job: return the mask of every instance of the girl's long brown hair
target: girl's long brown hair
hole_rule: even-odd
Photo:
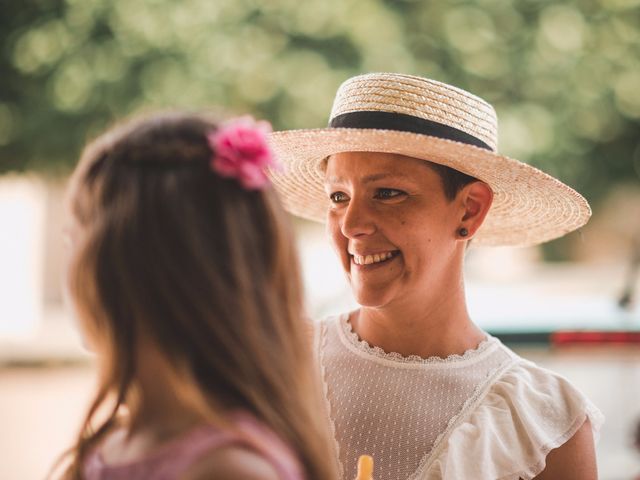
[[[224,179],[210,170],[209,163],[212,154],[205,135],[217,128],[216,123],[204,116],[173,113],[139,119],[111,130],[87,146],[70,183],[70,208],[82,232],[82,242],[69,271],[69,288],[80,318],[105,340],[110,357],[74,448],[66,478],[81,479],[85,457],[114,424],[118,409],[132,392],[136,376],[136,350],[141,339],[151,340],[170,362],[185,391],[195,391],[213,419],[222,409],[247,409],[297,451],[309,479],[322,480],[336,478],[332,442],[323,415],[308,331],[305,324],[298,259],[289,221],[272,188],[256,191],[245,190],[233,179]],[[107,407],[109,414],[99,422],[97,413]]]

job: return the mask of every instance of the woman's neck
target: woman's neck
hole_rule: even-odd
[[[371,345],[377,346],[388,352],[395,352],[404,356],[415,355],[425,358],[436,356],[443,358],[453,354],[461,354],[470,349],[474,349],[486,336],[471,320],[467,311],[463,285],[460,281],[456,287],[440,294],[420,295],[415,298],[408,297],[383,307],[363,307],[352,314],[350,319],[352,327],[359,337]]]

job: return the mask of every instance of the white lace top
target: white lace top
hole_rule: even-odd
[[[317,344],[331,426],[335,437],[342,479],[356,479],[357,458],[364,453],[374,457],[376,480],[450,480],[459,479],[492,480],[531,479],[544,470],[547,452],[567,442],[588,417],[596,435],[603,421],[601,412],[564,378],[519,357],[491,335],[475,349],[443,359],[437,358],[403,357],[396,353],[387,353],[360,340],[351,327],[346,314],[321,321],[317,337]]]

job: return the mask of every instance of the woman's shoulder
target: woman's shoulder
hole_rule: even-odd
[[[342,320],[349,317],[349,313],[347,311],[346,313],[327,315],[316,319],[312,321],[313,327],[313,333],[314,345],[317,351],[322,345],[322,344],[330,333],[338,334],[337,332]]]
[[[559,373],[548,369],[520,356],[501,343],[501,347],[511,358],[510,365],[501,374],[491,386],[488,392],[488,396],[494,395],[507,401],[516,401],[534,408],[539,407],[551,418],[558,418],[564,412],[565,416],[575,409],[590,408],[597,409],[585,395],[568,379]]]
[[[542,429],[539,433],[540,438],[556,434],[562,434],[550,448],[555,448],[571,437],[584,422],[586,418],[590,419],[593,426],[594,435],[597,435],[604,418],[600,411],[579,388],[563,375],[538,365],[514,354],[514,360],[510,367],[491,385],[485,398],[479,405],[484,406],[496,402],[504,407],[512,415],[523,420],[523,425],[529,427],[527,435],[531,435],[531,428],[538,426]],[[554,443],[548,441],[547,446]]]
[[[426,471],[425,479],[441,478],[445,480],[454,478],[503,479],[531,479],[544,470],[549,452],[561,446],[573,437],[588,419],[593,434],[596,439],[604,419],[602,413],[584,394],[562,375],[546,369],[517,355],[507,348],[503,347],[512,359],[502,370],[452,426],[448,435],[435,449]]]
[[[316,328],[323,326],[326,327],[330,325],[337,325],[342,318],[348,318],[351,312],[342,312],[344,313],[326,315],[318,318],[314,323],[316,326]]]

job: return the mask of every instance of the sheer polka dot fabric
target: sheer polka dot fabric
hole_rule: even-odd
[[[375,480],[394,479],[412,479],[428,459],[429,454],[452,420],[464,412],[467,404],[491,377],[492,373],[511,358],[499,348],[499,342],[491,336],[477,348],[461,356],[427,359],[388,354],[361,341],[352,330],[345,314],[328,327],[324,333],[321,358],[326,386],[328,406],[339,451],[339,457],[345,479],[356,478],[357,458],[363,454],[372,455],[376,464]]]

